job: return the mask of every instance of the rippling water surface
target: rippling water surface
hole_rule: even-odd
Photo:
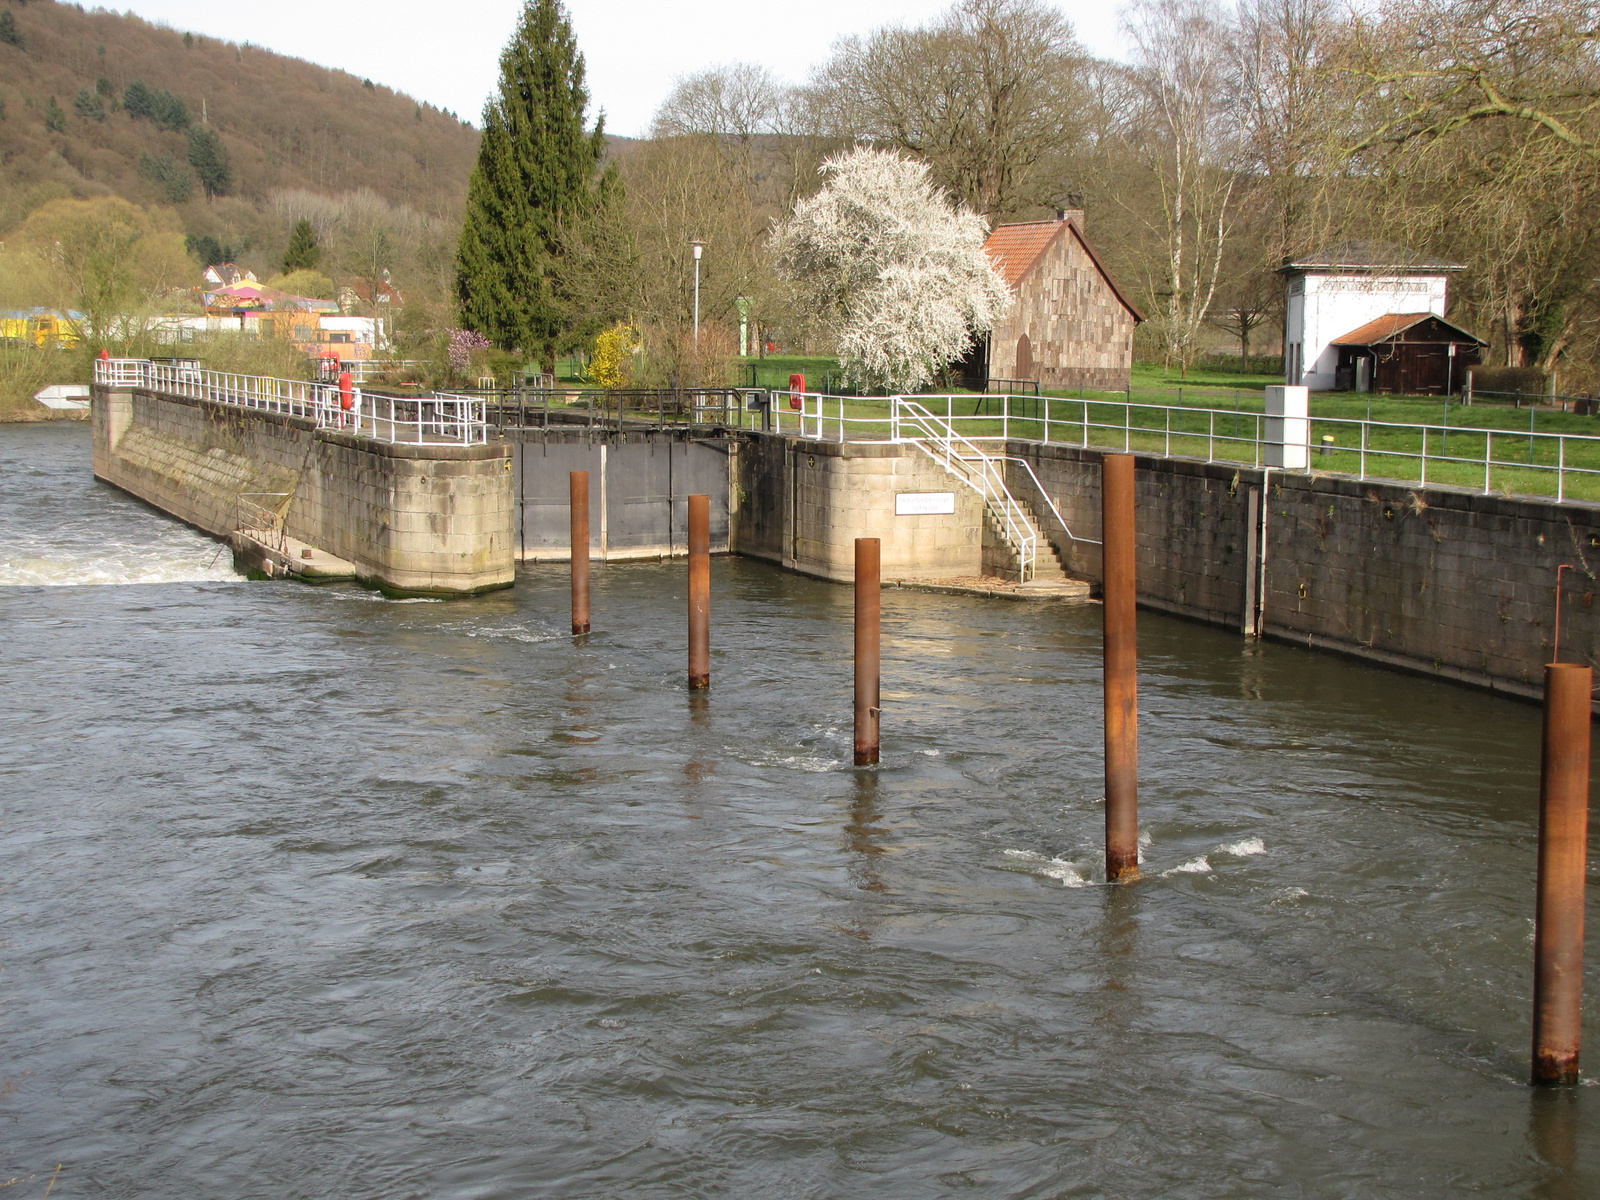
[[[33,1196],[63,1163],[52,1197],[891,1197],[1600,1195],[1596,1091],[1532,1096],[1527,1077],[1538,710],[1473,692],[1141,613],[1144,881],[1111,889],[1100,882],[1098,608],[886,594],[884,766],[857,773],[849,760],[849,590],[734,559],[714,565],[714,690],[703,702],[684,691],[682,564],[597,569],[593,637],[567,637],[562,570],[525,573],[515,590],[471,601],[391,603],[362,590],[237,581],[214,544],[90,478],[86,428],[0,429],[0,913],[0,1175]]]

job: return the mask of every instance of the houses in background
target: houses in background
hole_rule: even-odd
[[[243,284],[258,284],[259,280],[254,273],[231,262],[208,265],[203,273],[206,284],[217,288],[237,286]]]
[[[1347,242],[1284,265],[1279,270],[1287,279],[1285,383],[1323,390],[1416,394],[1448,394],[1463,389],[1469,366],[1477,363],[1488,342],[1446,320],[1449,275],[1465,267],[1396,248],[1361,242]]]
[[[967,386],[981,390],[991,381],[1010,388],[1023,381],[1054,389],[1123,390],[1130,385],[1135,327],[1145,319],[1121,291],[1085,237],[1083,210],[1062,204],[1053,220],[1008,224],[995,227],[984,247],[1016,297],[1014,305],[961,367]]]
[[[222,333],[289,341],[312,358],[334,352],[343,360],[366,360],[381,356],[390,349],[386,306],[403,304],[398,292],[386,284],[379,289],[378,305],[373,307],[366,290],[344,289],[340,301],[302,297],[261,285],[252,273],[229,263],[209,265],[204,274],[205,284],[196,296],[180,291],[173,299],[189,305],[198,299],[200,311],[177,311],[150,315],[130,314],[120,319],[115,330],[121,338],[148,335],[165,344],[180,345]],[[36,308],[0,313],[0,341],[71,348],[80,345],[83,315]],[[357,315],[362,307],[378,309],[379,316]]]
[[[353,315],[361,297],[350,289],[343,289],[351,298],[349,305],[337,301],[298,296],[259,284],[254,275],[228,262],[207,268],[203,315],[178,314],[159,318],[154,329],[161,340],[179,344],[219,332],[290,341],[313,358],[333,350],[341,359],[365,360],[388,349],[388,342],[383,321],[378,317]]]

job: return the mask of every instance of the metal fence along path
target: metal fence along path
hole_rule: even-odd
[[[138,359],[104,359],[95,361],[95,383],[112,388],[137,388],[251,410],[278,413],[314,421],[319,429],[337,430],[391,444],[484,444],[489,438],[483,398],[447,393],[408,397],[371,392],[352,386],[212,371],[195,366]]]
[[[1274,442],[1267,415],[1242,410],[1100,399],[1070,399],[1009,395],[894,396],[872,399],[807,394],[796,412],[774,403],[772,429],[810,439],[837,442],[896,442],[923,437],[929,417],[936,417],[952,437],[990,453],[1011,440],[1263,466],[1283,442]],[[1563,432],[1499,429],[1482,426],[1312,416],[1306,446],[1313,471],[1429,486],[1453,486],[1493,493],[1544,495],[1559,500],[1600,500],[1600,436]]]
[[[592,390],[543,388],[480,394],[393,395],[352,386],[216,372],[190,365],[135,359],[98,360],[95,382],[112,387],[135,387],[314,420],[318,426],[398,444],[482,444],[493,432],[579,425],[597,430],[678,427],[765,431],[821,441],[935,443],[953,470],[1009,513],[1010,506],[981,481],[993,473],[983,460],[1003,460],[1006,442],[1020,441],[1262,466],[1282,447],[1266,414],[1239,409],[1121,399],[959,394],[867,398],[743,388]],[[1527,430],[1451,423],[1446,420],[1407,421],[1311,416],[1305,448],[1312,471],[1403,483],[1600,502],[1600,435],[1538,430],[1538,413],[1529,409]],[[1019,525],[1016,543],[1027,542]]]

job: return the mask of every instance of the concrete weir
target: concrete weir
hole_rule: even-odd
[[[310,418],[141,388],[97,384],[92,394],[95,476],[233,545],[241,568],[301,576],[311,582],[350,577],[394,595],[464,596],[507,587],[514,583],[514,517],[511,448],[503,444],[398,444],[335,429],[322,429]]]

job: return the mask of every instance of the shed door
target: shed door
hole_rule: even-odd
[[[1016,353],[1016,378],[1020,380],[1032,380],[1034,376],[1034,370],[1031,346],[1029,336],[1025,333],[1018,338]]]

